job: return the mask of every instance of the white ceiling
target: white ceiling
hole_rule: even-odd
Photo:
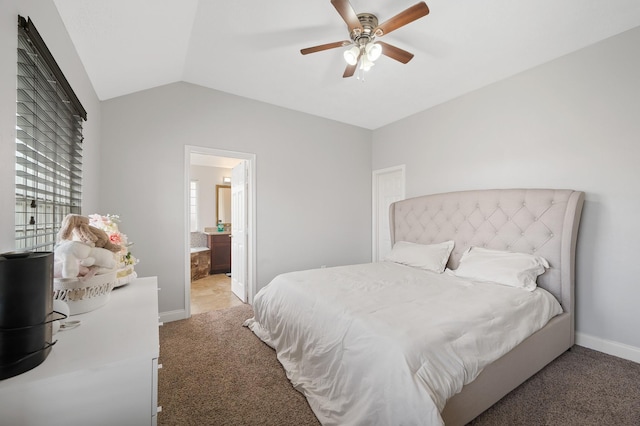
[[[366,81],[341,77],[346,65],[340,48],[302,56],[299,49],[349,39],[347,27],[329,0],[232,0],[54,0],[99,98],[103,100],[178,81],[183,81],[370,129],[374,129],[640,25],[640,0],[427,0],[430,14],[383,37],[384,41],[416,54],[406,66],[383,55],[366,75]],[[374,13],[382,22],[418,2],[414,0],[350,0],[356,13]]]

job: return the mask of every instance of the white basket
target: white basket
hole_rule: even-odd
[[[53,300],[61,300],[67,303],[70,311],[70,315],[76,315],[94,310],[104,305],[109,301],[111,292],[116,281],[116,270],[104,274],[96,275],[87,279],[81,277],[77,278],[54,278],[53,289]]]

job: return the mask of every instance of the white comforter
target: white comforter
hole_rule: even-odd
[[[562,311],[560,305],[552,295],[540,288],[532,292],[500,285],[476,283],[458,278],[449,273],[437,274],[389,262],[376,263],[294,272],[278,276],[255,296],[253,308],[256,316],[245,323],[259,338],[274,348],[292,384],[305,395],[312,409],[323,425],[442,425],[440,414],[448,398],[460,391],[463,385],[473,381],[486,365],[499,358]]]

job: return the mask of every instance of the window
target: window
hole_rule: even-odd
[[[86,113],[30,19],[18,17],[16,138],[15,213],[15,228],[16,250],[52,251],[61,222],[68,213],[81,213],[82,161],[82,121],[86,119]]]
[[[190,183],[190,232],[196,232],[198,229],[198,181],[192,180]]]

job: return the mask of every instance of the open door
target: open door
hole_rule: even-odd
[[[246,252],[247,247],[247,162],[245,159],[232,169],[231,188],[231,236],[232,240],[231,245],[231,287],[232,291],[243,303],[247,303],[247,266],[246,262],[247,256]]]

